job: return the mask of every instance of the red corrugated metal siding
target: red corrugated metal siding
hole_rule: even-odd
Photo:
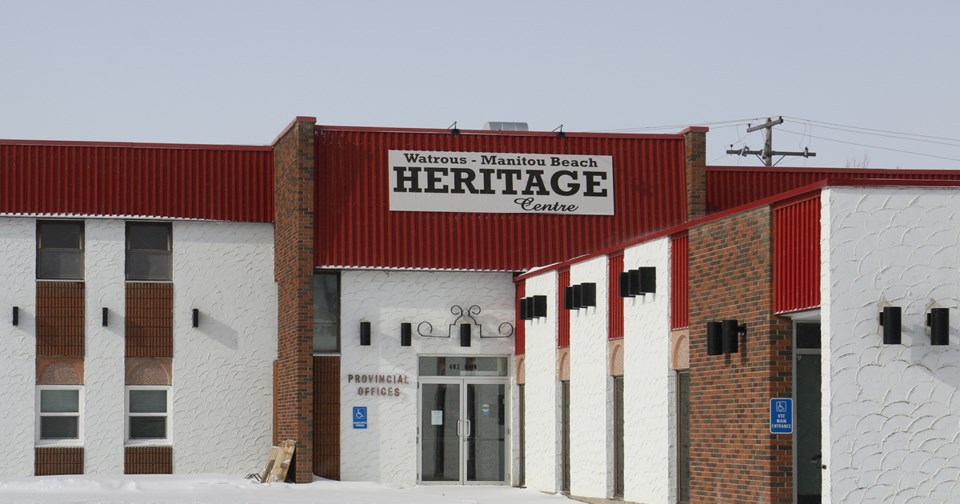
[[[619,339],[624,337],[624,300],[619,294],[619,274],[624,271],[624,262],[623,251],[608,256],[608,299],[609,311],[608,316],[608,339]]]
[[[798,311],[815,308],[820,305],[820,238],[821,234],[820,219],[820,194],[815,194],[773,208],[773,242],[774,262],[773,266],[774,310],[778,313]]]
[[[920,180],[960,181],[960,171],[946,170],[899,170],[819,168],[811,168],[721,167],[707,167],[706,176],[707,189],[706,196],[707,213],[718,212],[826,179],[835,182],[846,182],[862,180],[901,180],[905,181]]]
[[[689,248],[688,235],[684,234],[672,237],[671,242],[671,329],[679,329],[689,327]]]
[[[525,281],[516,282],[515,309],[515,355],[521,355],[525,353],[525,321],[520,319],[520,301],[525,295]]]
[[[495,132],[453,135],[446,132],[343,129],[318,126],[315,156],[316,168],[315,256],[317,266],[336,266],[499,270],[516,271],[555,262],[609,246],[684,222],[686,212],[683,138],[678,135],[646,136],[568,134],[564,139],[552,134],[514,134]],[[388,150],[404,150],[525,153],[591,154],[613,156],[615,216],[589,216],[416,212],[389,212],[388,173]]]
[[[210,146],[0,141],[0,214],[138,216],[260,222],[273,222],[273,151],[267,147]]]
[[[570,285],[570,273],[569,269],[564,269],[558,273],[558,285],[557,298],[558,302],[556,307],[558,322],[558,348],[565,348],[569,347],[570,339],[570,312],[565,309],[565,288]]]

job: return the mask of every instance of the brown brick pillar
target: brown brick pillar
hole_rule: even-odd
[[[690,270],[690,313],[689,344],[691,429],[690,434],[691,504],[741,503],[780,504],[792,503],[792,436],[769,434],[769,399],[792,396],[792,338],[790,321],[772,313],[772,210],[768,207],[761,207],[698,226],[689,230]],[[707,356],[706,322],[733,319],[747,326],[747,336],[739,336],[739,353]]]
[[[687,204],[687,220],[694,220],[704,216],[706,211],[705,204],[706,183],[705,174],[705,164],[706,150],[705,141],[708,128],[694,126],[683,130],[685,157],[685,169]]]
[[[275,368],[275,386],[274,407],[275,411],[274,438],[275,444],[287,439],[297,440],[294,480],[299,483],[312,481],[313,471],[313,361],[312,352],[313,298],[312,281],[314,266],[314,173],[315,117],[297,117],[274,142],[275,188],[275,278],[278,290],[278,356]]]

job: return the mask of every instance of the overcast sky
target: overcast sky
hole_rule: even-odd
[[[782,115],[786,122],[774,130],[774,149],[796,151],[808,146],[818,157],[785,159],[781,165],[898,167],[911,168],[960,168],[960,121],[953,115],[960,103],[960,1],[669,1],[645,2],[482,0],[468,1],[58,1],[0,0],[0,138],[246,144],[268,144],[295,115],[316,115],[320,124],[445,128],[456,120],[461,129],[479,128],[487,121],[526,121],[534,130],[596,131],[677,132],[685,125],[708,124],[708,163],[758,165],[758,159],[724,155],[727,145],[762,147],[762,132],[745,134],[746,124]]]

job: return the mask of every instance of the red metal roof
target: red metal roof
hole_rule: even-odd
[[[334,267],[370,267],[516,271],[559,261],[683,223],[686,211],[683,137],[679,135],[623,135],[567,133],[562,139],[553,133],[531,132],[464,131],[455,136],[446,130],[422,130],[317,126],[315,201],[316,265]],[[391,212],[389,208],[388,150],[400,150],[611,155],[614,163],[614,216],[593,216],[420,212]]]
[[[706,208],[708,213],[719,212],[823,180],[829,180],[831,184],[835,184],[865,181],[899,180],[902,184],[907,181],[960,181],[960,171],[950,170],[859,169],[830,168],[755,167],[707,166],[706,171]]]
[[[265,222],[273,222],[273,152],[271,147],[235,146],[0,140],[0,214],[130,216]]]

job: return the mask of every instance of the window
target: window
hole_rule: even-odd
[[[313,329],[313,350],[317,353],[334,353],[340,350],[339,330],[340,312],[340,276],[338,272],[318,272],[314,274]]]
[[[127,388],[126,411],[126,444],[169,444],[171,439],[170,432],[170,387],[131,386]]]
[[[37,221],[37,264],[36,273],[38,279],[71,280],[83,280],[83,240],[84,223],[80,221]]]
[[[126,279],[136,281],[172,281],[172,251],[171,223],[151,223],[129,222],[127,226],[126,249]]]
[[[37,387],[37,444],[49,445],[56,444],[76,445],[81,444],[82,421],[82,386],[57,386],[51,385]]]

